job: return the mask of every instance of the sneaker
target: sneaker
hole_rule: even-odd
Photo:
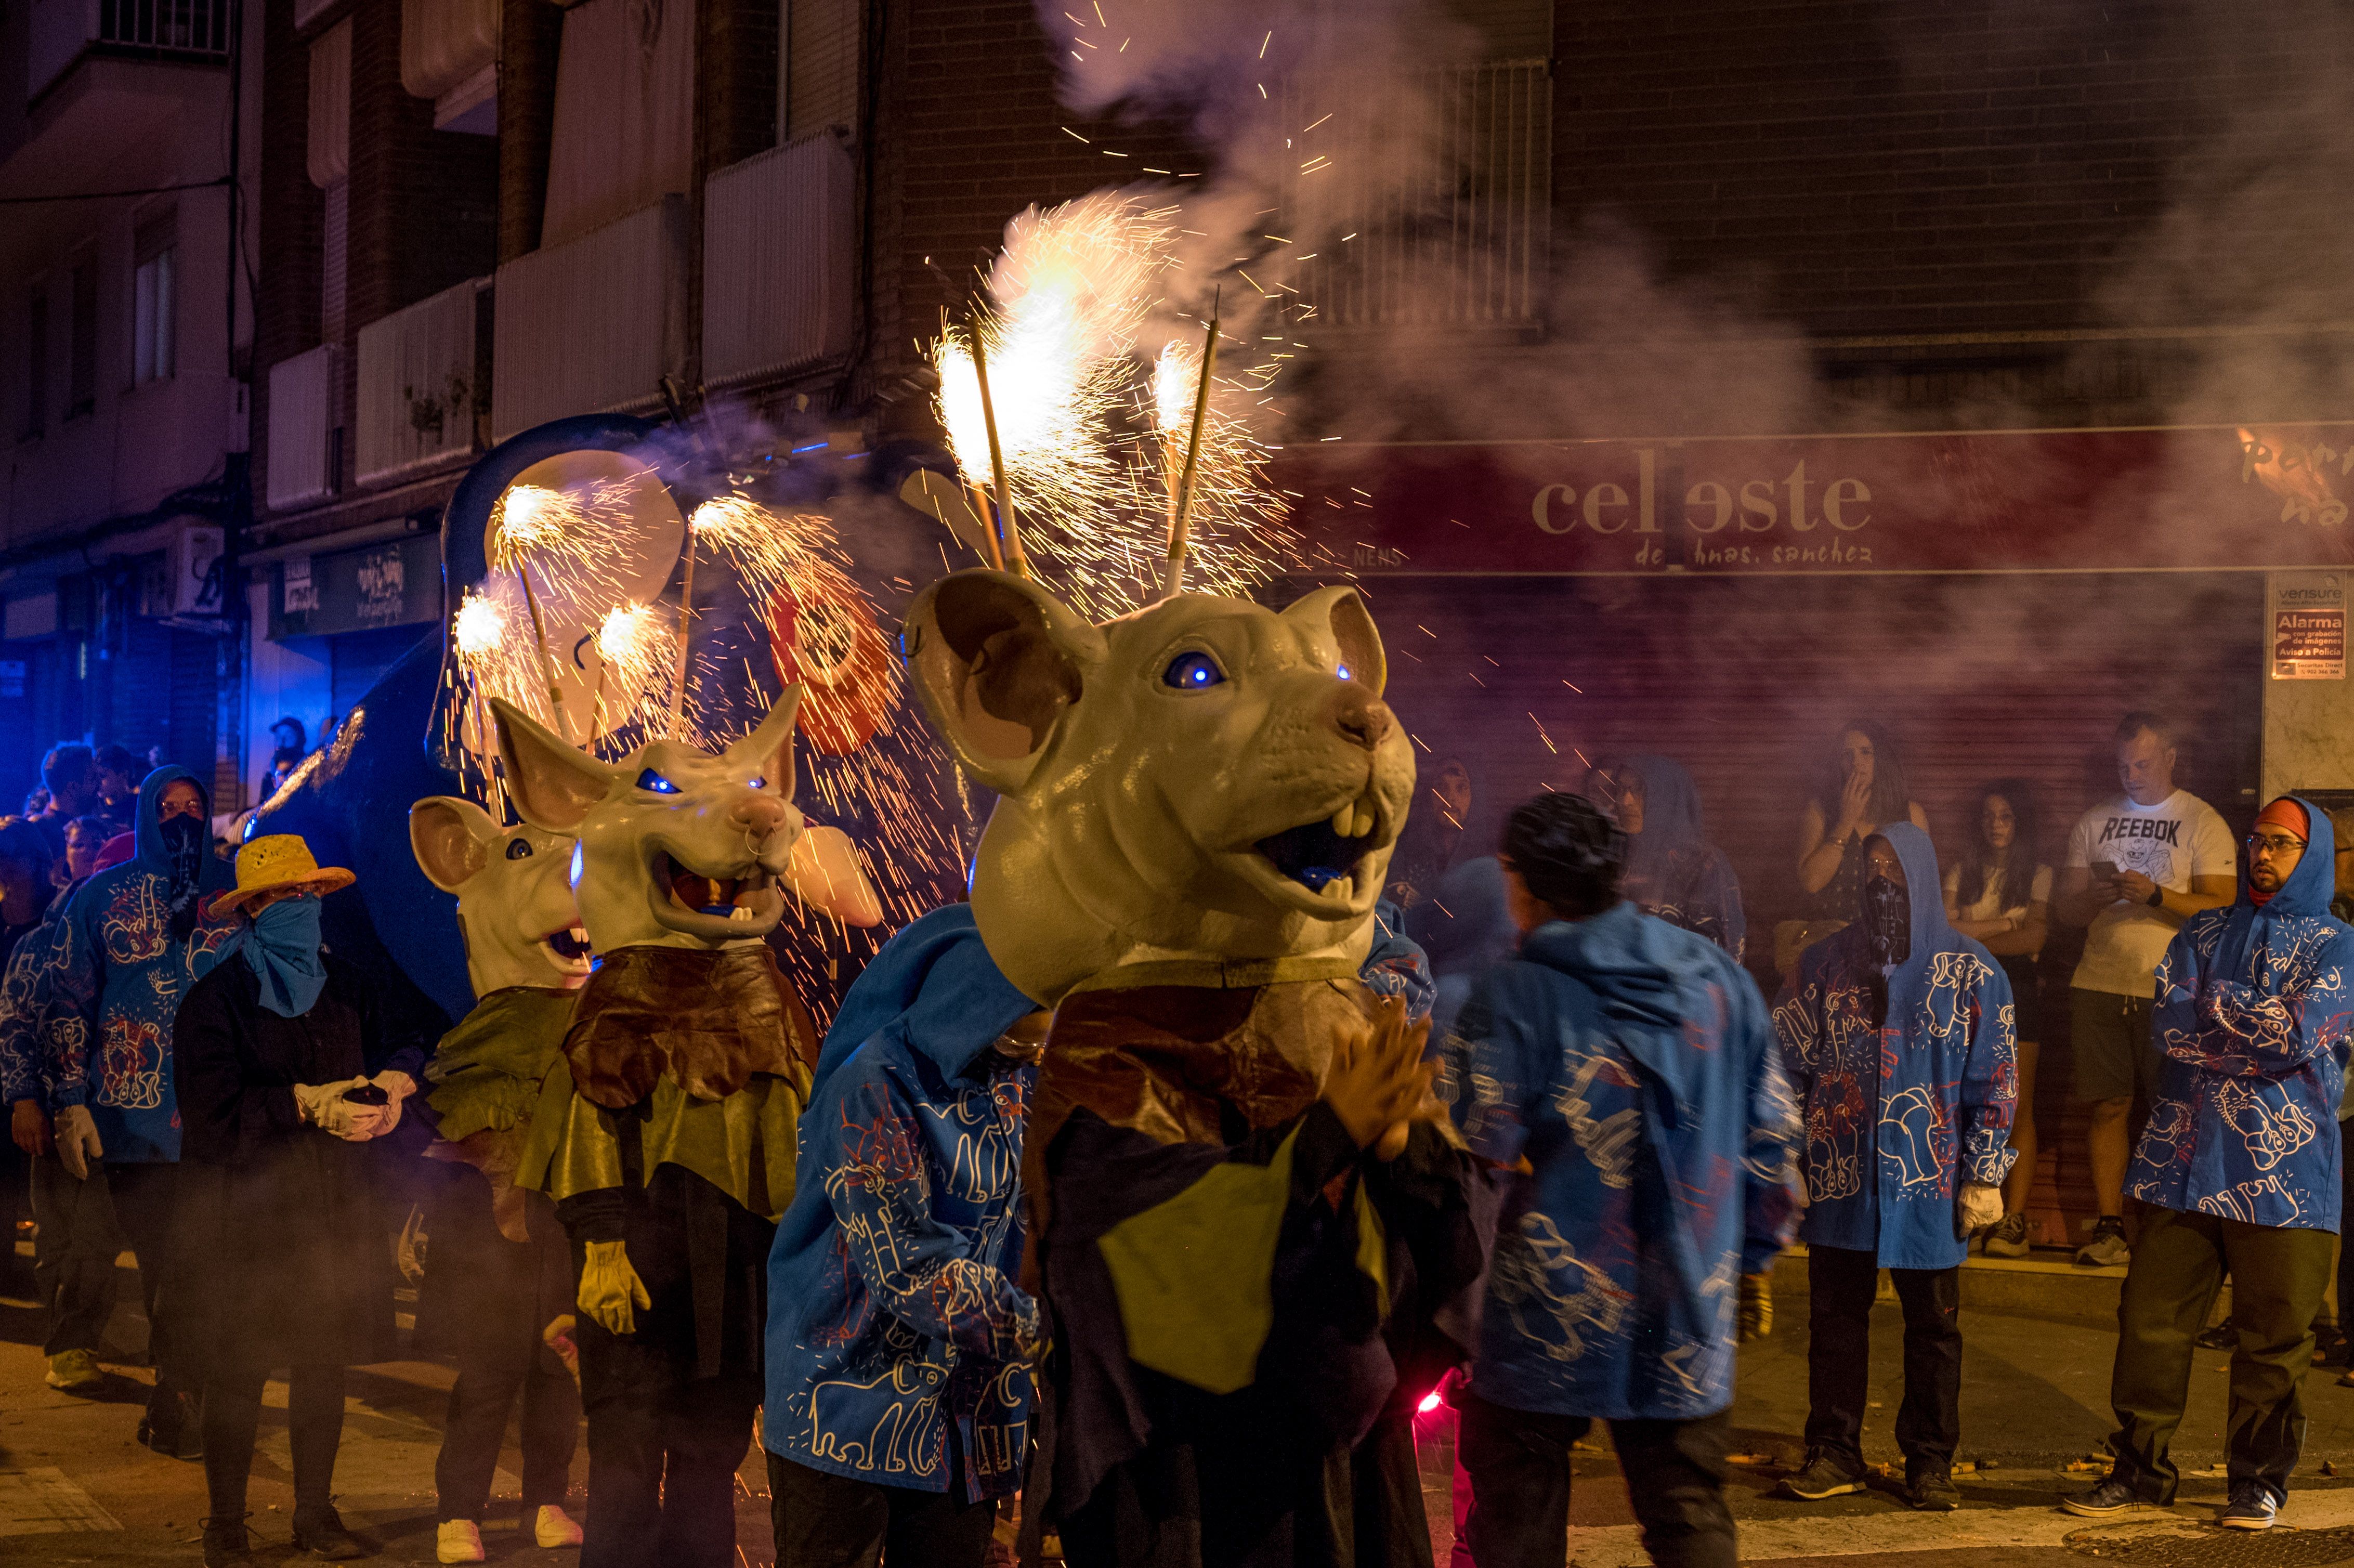
[[[332,1503],[314,1509],[297,1508],[291,1524],[294,1546],[324,1560],[348,1560],[369,1554],[370,1544],[346,1529]]]
[[[2022,1212],[2007,1215],[1986,1233],[1983,1249],[1984,1255],[2001,1257],[2025,1257],[2031,1250],[2028,1237],[2027,1217]]]
[[[535,1510],[534,1534],[537,1546],[546,1549],[578,1547],[584,1543],[585,1534],[582,1526],[569,1516],[561,1506],[544,1505]]]
[[[2263,1531],[2273,1527],[2279,1506],[2268,1487],[2260,1481],[2245,1481],[2232,1487],[2229,1503],[2216,1520],[2221,1528],[2245,1531]]]
[[[48,1387],[71,1393],[93,1393],[104,1388],[105,1377],[90,1351],[78,1349],[66,1351],[48,1358],[48,1368],[44,1381]]]
[[[1779,1495],[1811,1501],[1863,1491],[1865,1484],[1860,1472],[1850,1470],[1821,1449],[1809,1452],[1802,1469],[1784,1478],[1777,1489]]]
[[[2064,1511],[2080,1517],[2107,1519],[2157,1511],[2157,1506],[2147,1501],[2113,1473],[2085,1493],[2062,1498],[2060,1505]]]
[[[2090,1241],[2077,1251],[2073,1259],[2078,1265],[2100,1267],[2123,1266],[2129,1263],[2131,1254],[2124,1234],[2121,1223],[2114,1220],[2102,1220]]]
[[[202,1524],[202,1558],[204,1568],[253,1568],[255,1563],[244,1514],[232,1519],[222,1520],[205,1519]]]
[[[1959,1496],[1946,1470],[1935,1470],[1922,1473],[1908,1481],[1904,1495],[1910,1506],[1918,1511],[1953,1511],[1958,1508]]]
[[[474,1563],[487,1561],[477,1521],[466,1520],[451,1520],[440,1522],[437,1527],[436,1561],[441,1564]]]
[[[2212,1327],[2203,1329],[2194,1338],[2194,1343],[2199,1349],[2212,1350],[2231,1350],[2236,1347],[2238,1337],[2236,1328],[2229,1315]]]
[[[185,1395],[166,1394],[160,1402],[152,1403],[135,1430],[135,1441],[159,1454],[186,1461],[200,1460],[203,1456],[200,1425],[194,1401]]]
[[[2333,1326],[2317,1332],[2317,1345],[2313,1364],[2323,1368],[2343,1369],[2354,1363],[2354,1341],[2349,1341],[2346,1335]]]

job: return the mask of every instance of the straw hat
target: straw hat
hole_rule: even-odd
[[[306,886],[325,895],[347,886],[356,879],[348,869],[319,866],[304,839],[292,833],[260,836],[244,844],[236,858],[237,887],[216,897],[211,907],[217,916],[232,912],[260,894],[276,889]]]

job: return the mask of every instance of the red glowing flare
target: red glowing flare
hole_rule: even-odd
[[[1417,1414],[1426,1414],[1439,1408],[1442,1402],[1439,1393],[1434,1390],[1421,1400],[1417,1407]]]

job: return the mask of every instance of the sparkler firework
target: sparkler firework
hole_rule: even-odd
[[[991,306],[971,327],[982,334],[1008,493],[1036,573],[1098,620],[1157,598],[1175,503],[1174,491],[1199,386],[1200,355],[1188,344],[1155,350],[1150,344],[1199,333],[1174,309],[1176,210],[1129,193],[1106,191],[1014,219],[986,285]],[[1237,378],[1211,377],[1196,448],[1189,575],[1204,592],[1244,592],[1280,555],[1287,524],[1260,472],[1266,451],[1246,417],[1265,395],[1266,366]],[[993,474],[978,368],[961,333],[945,334],[931,348],[941,382],[938,410],[960,470],[985,485]],[[1172,454],[1166,385],[1184,382]]]

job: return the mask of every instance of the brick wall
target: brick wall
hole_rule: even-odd
[[[323,196],[309,181],[306,167],[309,48],[297,38],[292,26],[293,0],[269,0],[260,12],[264,27],[259,205],[256,219],[256,326],[251,380],[251,441],[255,494],[267,493],[269,366],[316,345],[319,334]]]
[[[1112,125],[1072,117],[1055,100],[1055,54],[1027,0],[904,0],[887,7],[888,33],[881,39],[882,72],[870,72],[865,90],[882,97],[871,105],[877,180],[869,237],[875,309],[865,326],[871,370],[882,389],[917,363],[916,339],[936,336],[941,306],[962,304],[962,284],[981,252],[997,245],[1006,221],[1032,203],[1048,205],[1140,176],[1140,164],[1199,170],[1201,159],[1168,127]],[[956,300],[923,262],[927,255],[959,283]],[[928,418],[905,409],[885,416],[892,424]],[[1106,157],[1105,148],[1133,154],[1125,160]],[[1066,125],[1091,140],[1089,145],[1065,132]]]
[[[1749,289],[1754,308],[1818,334],[2013,333],[2086,326],[2092,289],[2138,243],[2179,188],[2179,170],[2285,90],[2306,32],[2276,17],[2260,28],[2222,26],[2226,13],[2194,0],[2112,0],[2099,7],[2040,5],[2022,0],[1782,0],[1753,6],[1699,0],[1564,0],[1555,14],[1557,201],[1566,222],[1608,212],[1629,222],[1670,275],[1706,274]]]

